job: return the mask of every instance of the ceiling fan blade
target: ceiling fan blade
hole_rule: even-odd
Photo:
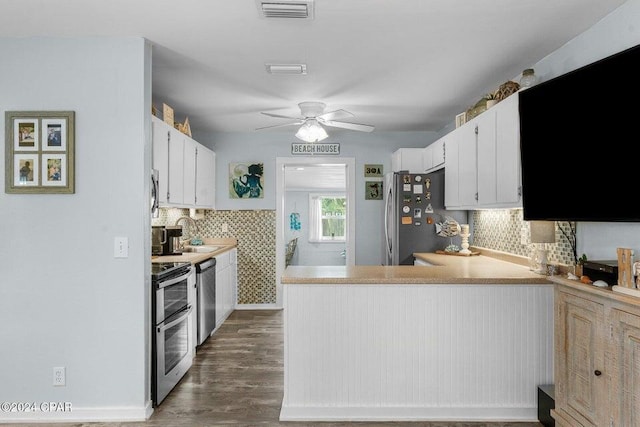
[[[304,123],[305,122],[301,120],[299,121],[289,123],[274,125],[256,128],[255,130],[261,130],[265,129],[283,127],[296,125],[300,125]]]
[[[301,119],[300,117],[289,116],[277,114],[269,113],[265,112],[261,112],[261,114],[266,115],[271,117],[282,118],[298,120],[302,120]]]
[[[328,126],[341,128],[359,131],[368,132],[372,132],[375,128],[374,126],[370,125],[361,124],[344,122],[334,121],[330,121],[326,120],[322,122],[322,123]]]
[[[340,110],[337,110],[325,113],[318,116],[317,119],[321,121],[340,119],[351,118],[349,117],[354,117],[354,114],[342,109],[338,109]]]

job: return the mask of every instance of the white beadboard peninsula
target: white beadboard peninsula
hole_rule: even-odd
[[[487,256],[460,257],[434,254],[415,254],[433,266],[287,267],[282,278],[284,293],[284,395],[280,417],[284,421],[362,421],[401,420],[412,421],[460,420],[537,421],[537,385],[553,383],[554,320],[553,316],[554,290],[553,283],[524,266]]]

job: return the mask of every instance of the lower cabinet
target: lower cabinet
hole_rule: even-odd
[[[237,266],[236,262],[237,254],[237,249],[235,248],[214,257],[216,258],[216,327],[219,327],[235,308],[236,304],[237,282]]]
[[[551,412],[558,426],[606,426],[613,427],[640,426],[640,345],[640,299],[621,295],[608,290],[598,290],[588,286],[557,284],[555,295],[555,409]]]

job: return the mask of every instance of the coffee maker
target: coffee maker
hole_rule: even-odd
[[[180,249],[180,238],[182,235],[182,226],[152,226],[152,255],[178,255],[182,253]]]

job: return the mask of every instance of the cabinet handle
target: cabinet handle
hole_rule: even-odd
[[[599,376],[603,373],[599,370],[595,370],[594,373],[596,376]]]

